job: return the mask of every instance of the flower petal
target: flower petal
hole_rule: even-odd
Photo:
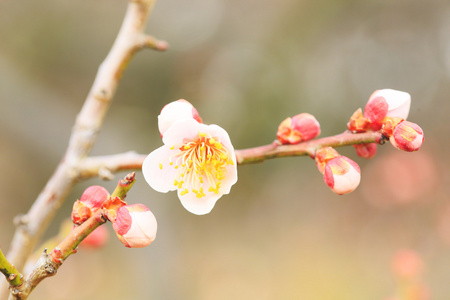
[[[167,130],[176,122],[180,120],[187,119],[193,119],[196,117],[199,119],[198,113],[195,109],[192,104],[185,100],[181,99],[170,103],[165,106],[158,117],[158,124],[159,130],[161,135],[164,135]]]
[[[215,205],[217,201],[222,195],[221,193],[215,194],[210,192],[206,192],[206,196],[199,198],[194,193],[190,192],[181,196],[181,188],[178,192],[178,196],[182,204],[185,209],[194,214],[198,215],[202,215],[207,214],[212,210]]]
[[[185,119],[176,122],[172,124],[168,130],[164,133],[163,140],[164,144],[170,146],[183,144],[187,140],[193,140],[197,138],[200,131],[205,131],[208,125],[200,124],[196,120],[192,119]]]
[[[164,145],[150,153],[144,161],[142,168],[143,174],[145,179],[150,186],[157,191],[165,193],[176,189],[173,183],[177,175],[177,170],[169,165],[170,161],[169,158],[180,151],[176,149],[171,150],[168,146]]]
[[[386,117],[397,117],[402,118],[406,120],[408,116],[410,108],[411,98],[410,94],[406,92],[390,89],[383,89],[375,91],[370,97],[369,101],[373,98],[377,97],[381,97],[385,98],[389,108]]]

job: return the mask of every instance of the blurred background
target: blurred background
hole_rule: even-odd
[[[42,282],[32,294],[32,299],[252,299],[346,299],[384,300],[398,292],[398,279],[392,271],[392,258],[400,249],[410,249],[424,261],[421,278],[433,299],[450,299],[450,186],[449,167],[450,59],[450,2],[443,0],[416,1],[410,0],[257,0],[166,0],[157,2],[147,32],[170,43],[169,51],[162,53],[148,50],[138,53],[128,66],[92,154],[97,155],[119,153],[132,150],[145,154],[162,145],[157,127],[157,116],[161,108],[170,101],[183,98],[194,104],[206,123],[218,124],[227,130],[237,150],[273,142],[279,123],[287,117],[303,112],[311,113],[320,121],[323,137],[343,132],[352,113],[366,102],[375,89],[391,88],[409,92],[413,98],[408,120],[419,124],[425,132],[425,143],[418,153],[402,153],[388,144],[379,148],[376,158],[366,161],[356,156],[352,147],[338,150],[361,165],[363,179],[358,189],[350,195],[338,196],[329,191],[312,159],[303,157],[278,159],[239,167],[239,180],[229,195],[222,197],[209,215],[193,216],[182,207],[175,193],[161,194],[152,190],[137,171],[137,181],[127,198],[130,203],[142,202],[150,208],[158,220],[158,235],[154,243],[145,249],[127,249],[117,240],[107,223],[111,236],[105,248],[94,251],[82,250],[68,259],[56,276]],[[0,5],[0,191],[0,247],[7,253],[14,229],[12,220],[18,213],[26,213],[57,165],[65,150],[75,118],[83,103],[99,65],[109,50],[121,24],[126,7],[126,1],[31,1],[1,0]],[[56,235],[62,221],[70,215],[73,203],[89,185],[100,184],[112,191],[121,173],[109,182],[94,179],[78,183],[46,233],[46,238]]]

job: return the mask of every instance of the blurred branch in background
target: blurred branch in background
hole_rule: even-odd
[[[91,89],[81,110],[76,120],[66,153],[52,176],[26,215],[20,216],[17,220],[17,228],[7,258],[18,269],[22,269],[28,257],[31,253],[57,211],[74,185],[80,178],[77,166],[89,153],[95,141],[119,82],[128,63],[136,51],[146,47],[162,50],[167,49],[167,43],[158,41],[144,34],[147,18],[156,1],[150,0],[131,1],[128,6],[122,26],[114,43],[109,53],[101,65]],[[3,282],[0,286],[0,295],[6,295],[6,286]]]

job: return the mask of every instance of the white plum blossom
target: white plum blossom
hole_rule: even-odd
[[[179,99],[181,100],[174,101],[170,103],[163,107],[159,116],[158,117],[158,125],[161,136],[163,136],[165,132],[169,129],[171,125],[178,121],[185,119],[194,119],[200,123],[203,123],[197,111],[193,105],[184,99]]]
[[[164,193],[170,191],[177,190],[179,199],[184,207],[193,214],[202,215],[210,212],[219,198],[224,194],[229,194],[232,185],[237,182],[237,167],[235,153],[229,137],[226,131],[217,125],[207,125],[198,123],[195,119],[191,118],[175,122],[164,132],[163,139],[164,145],[150,153],[144,161],[142,168],[144,177],[150,186],[157,191]]]

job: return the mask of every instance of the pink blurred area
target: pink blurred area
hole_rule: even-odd
[[[365,170],[365,183],[361,190],[365,199],[373,206],[382,208],[393,207],[402,205],[406,206],[418,202],[429,202],[434,200],[428,196],[438,189],[441,178],[439,176],[438,164],[433,154],[424,150],[413,153],[408,153],[401,151],[390,149],[377,157]]]
[[[361,167],[361,185],[353,193],[339,197],[327,188],[312,159],[302,157],[277,159],[256,165],[238,167],[239,180],[228,195],[221,198],[211,213],[205,216],[192,215],[183,208],[175,193],[161,194],[152,190],[138,171],[137,180],[127,199],[131,203],[145,203],[158,220],[158,235],[151,246],[141,249],[126,249],[115,237],[110,224],[104,226],[112,234],[106,246],[95,251],[80,250],[63,264],[57,276],[47,279],[36,288],[30,299],[168,299],[223,300],[233,299],[378,300],[393,296],[398,283],[391,270],[391,259],[399,249],[411,249],[419,253],[424,265],[422,278],[434,300],[447,300],[450,296],[450,226],[449,125],[450,100],[450,2],[441,0],[419,1],[282,0],[278,1],[167,0],[157,2],[148,26],[149,33],[170,43],[170,50],[164,53],[145,51],[138,53],[128,66],[92,154],[112,154],[133,150],[145,154],[162,145],[157,126],[157,116],[166,103],[182,98],[191,102],[207,124],[217,124],[227,130],[236,150],[270,143],[275,139],[278,124],[287,117],[306,112],[314,115],[321,125],[322,137],[343,132],[352,113],[359,107],[363,108],[374,90],[388,88],[410,92],[412,99],[409,120],[420,125],[425,134],[425,142],[417,153],[403,153],[388,144],[379,147],[376,156],[368,161],[358,157],[352,146],[338,151],[356,161]],[[0,6],[0,165],[3,175],[0,185],[0,247],[7,252],[14,228],[13,217],[28,210],[59,162],[67,145],[73,123],[94,78],[96,70],[108,51],[119,28],[126,6],[125,2],[91,1],[22,1],[2,0]],[[122,173],[109,182],[93,179],[78,183],[45,234],[47,239],[57,234],[61,222],[70,215],[73,203],[88,186],[96,184],[113,190]]]

